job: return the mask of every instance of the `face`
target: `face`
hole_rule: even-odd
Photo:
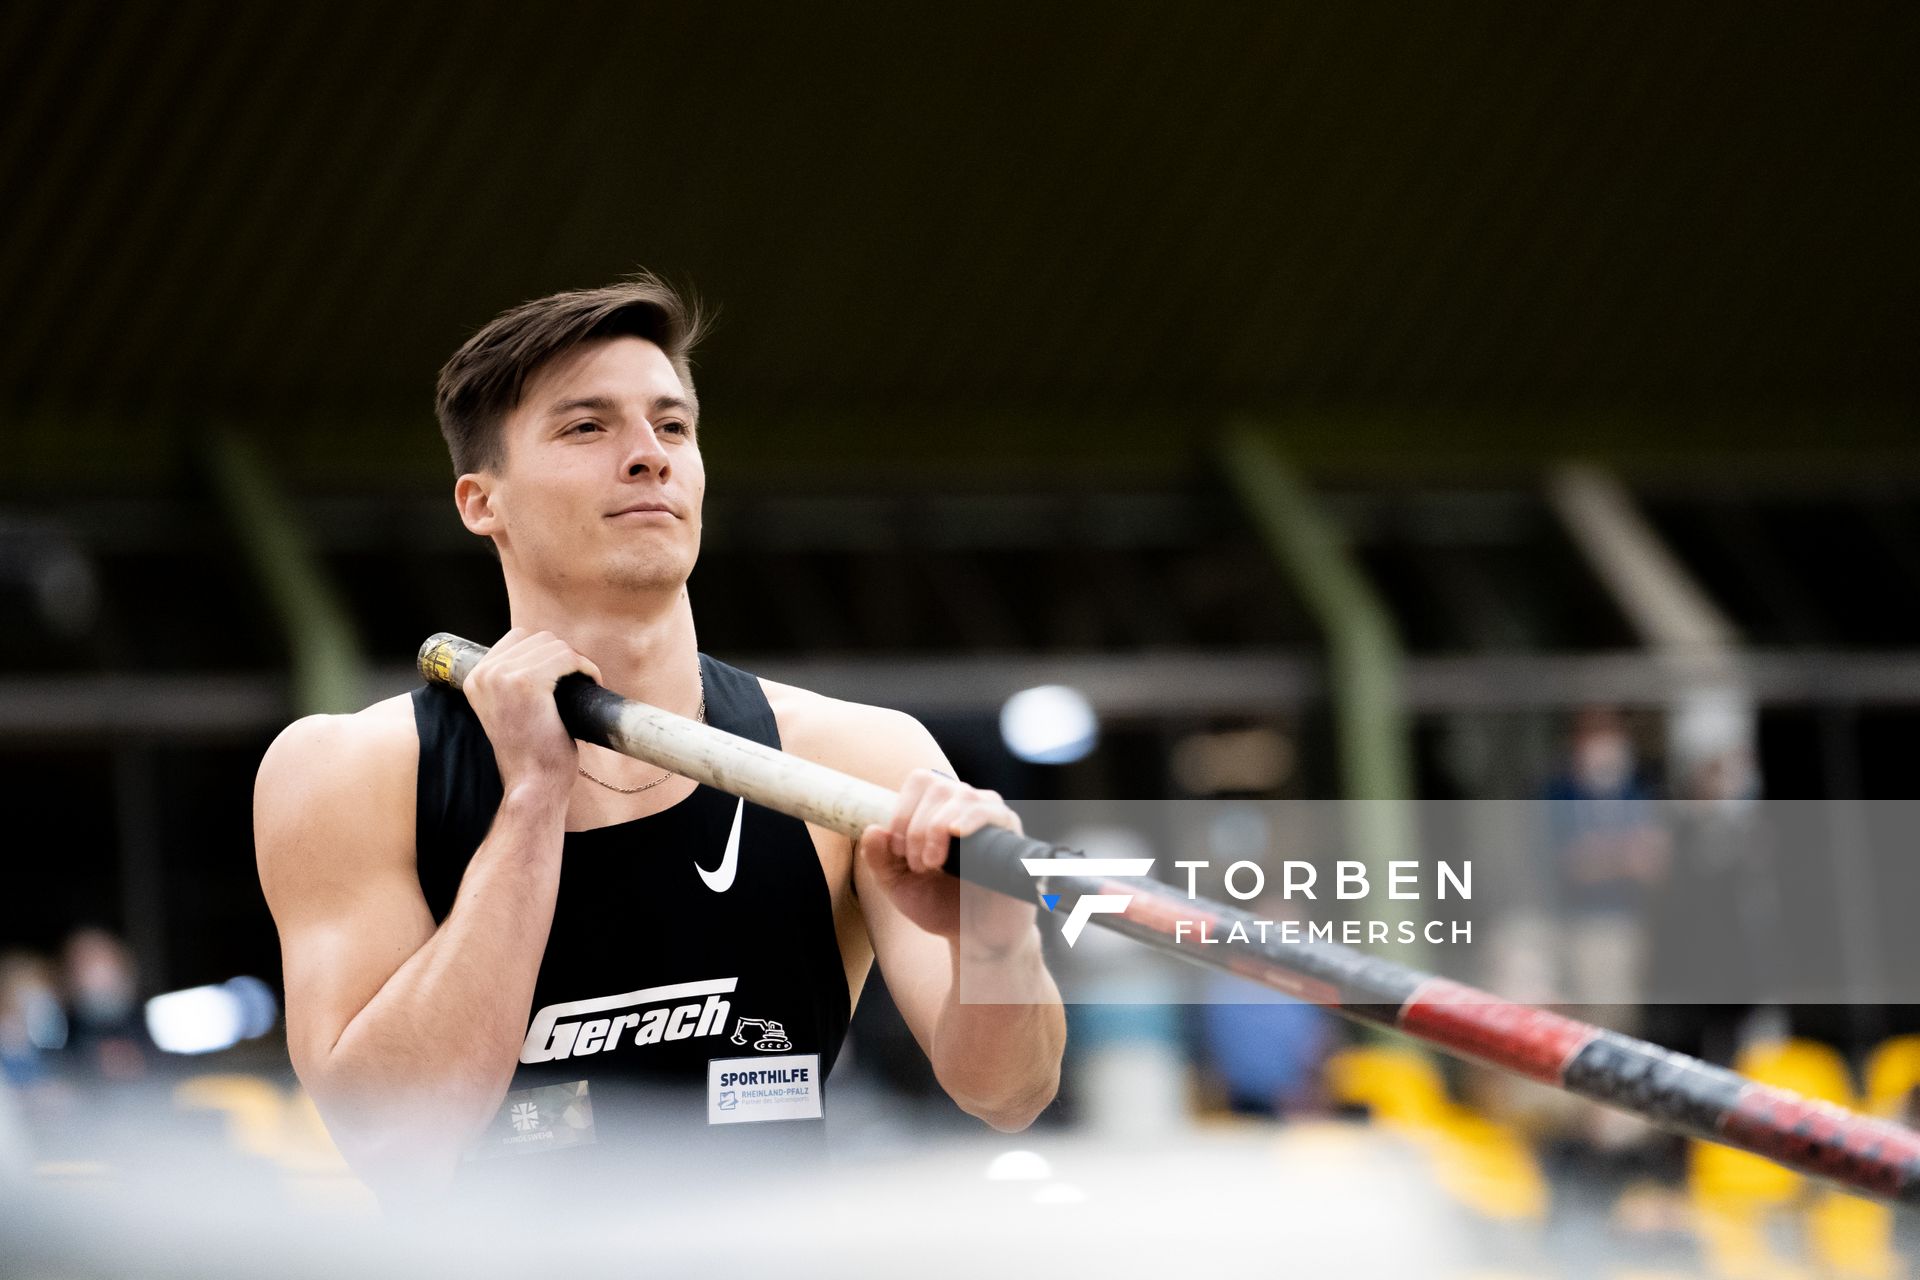
[[[655,591],[680,587],[691,572],[699,550],[704,477],[693,398],[658,345],[640,338],[620,337],[584,346],[538,370],[503,425],[504,459],[495,470],[461,477],[455,493],[468,529],[494,538],[510,583],[545,591]]]
[[[1591,728],[1577,737],[1573,747],[1573,770],[1583,783],[1595,790],[1611,790],[1625,784],[1632,775],[1635,762],[1632,743],[1623,731],[1613,726]]]

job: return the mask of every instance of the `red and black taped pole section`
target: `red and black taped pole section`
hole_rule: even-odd
[[[1054,850],[1063,872],[1038,882],[1063,905],[1088,893],[1132,896],[1122,913],[1094,915],[1090,921],[1191,962],[1234,973],[1365,1022],[1392,1028],[1427,1044],[1614,1107],[1669,1130],[1749,1151],[1789,1167],[1883,1199],[1920,1206],[1920,1135],[1903,1126],[1746,1079],[1735,1072],[1544,1009],[1510,1002],[1474,988],[1331,942],[1286,942],[1252,927],[1258,918],[1225,904],[1186,896],[1156,882],[1071,875],[1072,852]],[[1247,926],[1248,942],[1206,947],[1180,945],[1174,924],[1185,920],[1191,937],[1204,925],[1209,936],[1226,937],[1236,922]],[[1002,892],[1020,887],[1003,875]]]
[[[1671,1130],[1754,1152],[1796,1170],[1893,1201],[1920,1205],[1920,1133],[1745,1079],[1734,1073],[1555,1013],[1519,1004],[1331,942],[1288,943],[1261,930],[1251,914],[1143,879],[1073,873],[1077,854],[1007,830],[988,827],[956,844],[946,869],[984,887],[1031,902],[1059,893],[1055,907],[1095,894],[1130,898],[1122,911],[1092,915],[1090,921],[1192,962],[1245,977],[1365,1022],[1390,1027],[1428,1044],[1609,1105]],[[555,691],[562,720],[575,737],[606,746],[754,803],[857,839],[869,825],[888,825],[899,801],[893,791],[617,695],[582,676],[568,676]],[[428,681],[458,689],[486,649],[443,633],[423,644],[417,664]],[[1176,923],[1227,937],[1236,922],[1247,927],[1248,943],[1205,947],[1180,945]],[[1032,871],[1028,860],[1060,866]]]

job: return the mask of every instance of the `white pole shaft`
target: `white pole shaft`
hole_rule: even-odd
[[[612,749],[715,788],[857,840],[869,825],[888,825],[898,805],[896,792],[650,705],[622,698],[588,683],[587,717],[596,723],[568,726],[579,736],[604,743]],[[419,654],[419,668],[427,680],[460,689],[473,666],[488,653],[487,648],[442,632],[429,639]]]

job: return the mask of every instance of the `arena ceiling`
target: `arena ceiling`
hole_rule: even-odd
[[[1183,448],[1197,427],[1232,411],[1310,416],[1328,405],[1486,416],[1549,413],[1631,421],[1718,414],[1735,442],[1758,416],[1845,423],[1878,439],[1909,430],[1914,409],[1920,153],[1912,90],[1920,10],[1910,5],[996,3],[942,6],[128,3],[73,0],[0,10],[0,171],[10,206],[0,260],[0,411],[29,444],[17,457],[72,460],[76,432],[154,441],[217,421],[272,431],[294,458],[395,450],[440,466],[429,424],[432,373],[462,336],[508,302],[648,265],[695,284],[723,316],[699,367],[711,422],[733,423],[735,448],[803,455],[842,422],[890,440],[957,435],[975,457],[1060,432],[1066,450]]]

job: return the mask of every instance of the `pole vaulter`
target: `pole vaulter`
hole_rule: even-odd
[[[1920,1132],[1743,1077],[1685,1055],[1332,943],[1267,941],[1231,948],[1237,955],[1222,959],[1175,942],[1174,920],[1202,920],[1217,935],[1253,917],[1228,905],[1180,895],[1163,885],[1074,873],[1075,852],[1000,828],[989,827],[956,843],[945,869],[989,889],[1029,901],[1053,893],[1068,901],[1094,894],[1131,895],[1125,911],[1093,916],[1102,925],[1163,952],[1239,975],[1369,1024],[1384,1026],[1448,1051],[1605,1104],[1675,1132],[1750,1151],[1787,1167],[1887,1200],[1920,1206]],[[897,805],[889,790],[616,694],[577,674],[560,681],[555,694],[563,722],[576,738],[612,749],[758,804],[857,840],[869,825],[887,825]],[[423,644],[417,665],[425,679],[457,688],[488,649],[442,632]],[[1059,872],[1035,877],[1024,860],[1058,862]]]

